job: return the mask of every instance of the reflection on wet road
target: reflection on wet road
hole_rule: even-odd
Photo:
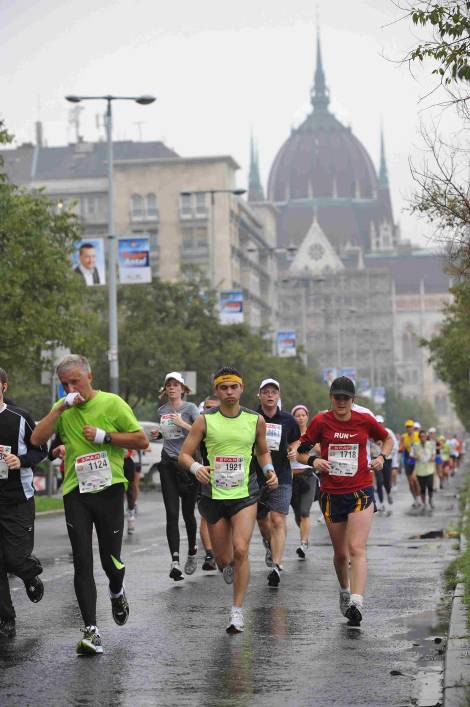
[[[228,636],[224,631],[231,602],[230,590],[219,576],[200,572],[176,585],[168,577],[170,558],[166,544],[163,506],[159,492],[148,493],[141,499],[136,535],[126,541],[123,554],[127,566],[126,583],[131,609],[129,623],[121,629],[112,620],[105,579],[95,554],[95,570],[98,588],[98,615],[105,653],[97,658],[79,658],[74,653],[81,623],[73,589],[73,572],[63,517],[39,518],[36,527],[36,553],[44,560],[45,598],[38,606],[27,601],[22,584],[12,579],[17,615],[17,638],[10,642],[0,640],[0,705],[16,706],[35,705],[162,705],[266,706],[281,705],[398,705],[425,704],[426,689],[439,689],[443,644],[436,641],[444,632],[445,611],[439,609],[442,572],[454,555],[453,539],[409,540],[418,532],[446,527],[458,511],[454,488],[438,494],[435,517],[412,517],[405,514],[409,501],[403,485],[397,494],[394,515],[388,518],[376,516],[369,549],[369,579],[364,627],[360,632],[348,630],[340,613],[331,550],[324,525],[314,524],[310,557],[303,563],[296,558],[297,531],[290,516],[286,558],[279,590],[267,587],[264,553],[257,531],[252,546],[252,579],[246,603],[246,631],[241,636]]]

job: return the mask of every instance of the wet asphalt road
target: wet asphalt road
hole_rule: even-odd
[[[252,577],[246,603],[244,635],[229,636],[224,632],[232,593],[219,575],[207,575],[198,568],[196,574],[175,585],[168,577],[170,559],[166,543],[163,505],[159,491],[141,495],[136,534],[125,541],[126,585],[132,613],[126,627],[117,627],[112,620],[105,578],[95,554],[95,572],[98,588],[98,620],[105,651],[101,657],[83,658],[75,656],[75,645],[80,635],[81,621],[73,590],[71,561],[63,516],[40,517],[36,524],[36,552],[44,564],[45,597],[39,605],[30,604],[18,579],[11,579],[17,615],[17,637],[12,641],[0,640],[0,706],[33,705],[180,705],[243,706],[256,705],[434,705],[442,670],[442,646],[431,639],[444,635],[445,611],[439,609],[442,592],[442,572],[455,555],[455,539],[421,540],[409,539],[417,532],[447,527],[458,515],[455,485],[438,494],[434,517],[413,517],[405,514],[410,501],[403,478],[395,494],[394,514],[389,518],[376,515],[369,547],[369,575],[365,618],[361,632],[348,630],[338,608],[337,585],[332,566],[332,554],[325,526],[314,523],[310,556],[305,563],[296,559],[297,530],[291,515],[281,587],[277,590],[267,588],[263,549],[257,530],[251,548]],[[315,503],[314,519],[320,514]],[[183,539],[182,556],[187,550]]]

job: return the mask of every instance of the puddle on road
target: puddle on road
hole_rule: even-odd
[[[413,664],[413,672],[417,666],[417,671],[414,677],[414,686],[412,698],[417,707],[430,707],[443,704],[443,676],[445,649],[447,637],[449,618],[448,610],[442,607],[435,611],[428,611],[404,617],[397,618],[397,623],[402,624],[405,631],[397,637],[410,642],[409,649],[418,654],[418,662]]]

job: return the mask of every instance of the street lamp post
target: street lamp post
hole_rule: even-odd
[[[67,95],[66,100],[73,103],[89,100],[103,100],[107,101],[106,120],[106,125],[108,160],[108,281],[109,321],[109,344],[108,355],[111,392],[119,394],[118,333],[117,300],[116,255],[116,239],[114,229],[113,202],[113,152],[112,129],[112,101],[119,100],[130,100],[142,105],[148,105],[156,101],[155,97],[148,95],[136,96],[114,96],[110,95],[100,96],[85,96]]]
[[[181,191],[180,196],[190,196],[194,194],[210,194],[209,227],[209,278],[211,287],[216,288],[215,275],[215,194],[231,194],[236,196],[240,196],[246,193],[246,189],[204,189],[200,190],[195,190]]]

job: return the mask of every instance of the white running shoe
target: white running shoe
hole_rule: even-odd
[[[193,575],[197,568],[197,553],[193,555],[188,554],[186,562],[184,567],[184,571],[186,575]]]
[[[296,548],[296,553],[299,559],[304,560],[306,559],[308,548],[308,542],[305,542],[301,541],[300,545]]]
[[[244,631],[244,620],[242,608],[238,607],[232,607],[230,615],[229,623],[226,629],[227,633],[234,634],[240,633]]]
[[[351,595],[349,590],[340,590],[339,597],[339,602],[340,610],[344,617],[345,615],[346,617],[346,612],[350,604],[350,597]]]

